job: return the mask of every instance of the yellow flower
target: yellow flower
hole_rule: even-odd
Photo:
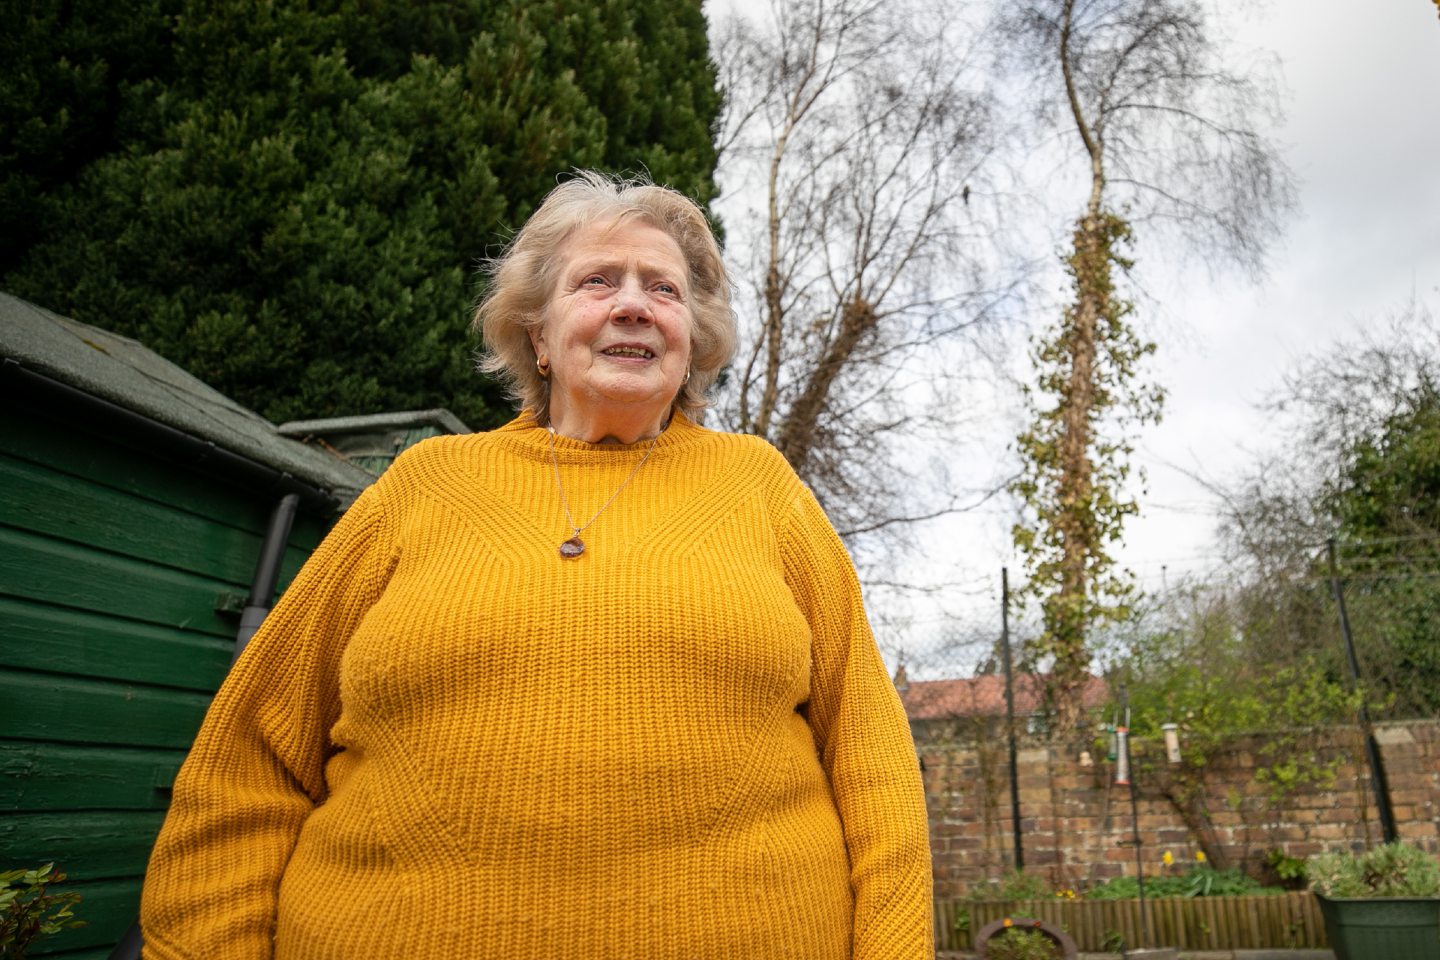
[[[1163,855],[1162,858],[1163,863],[1167,866],[1173,865],[1174,861],[1173,855],[1170,850],[1166,850]]]
[[[1207,857],[1203,851],[1196,851],[1195,856],[1195,860],[1200,863],[1203,863],[1207,861]]]

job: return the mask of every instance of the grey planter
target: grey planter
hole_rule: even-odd
[[[1332,899],[1316,893],[1324,921],[1327,936],[1338,960],[1440,960],[1440,898],[1400,898]]]

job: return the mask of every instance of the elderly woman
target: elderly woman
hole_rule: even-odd
[[[508,378],[525,410],[493,433],[431,439],[406,452],[350,509],[289,588],[218,694],[182,773],[151,864],[142,906],[147,958],[247,958],[921,958],[933,956],[925,805],[905,716],[876,651],[850,560],[815,500],[774,449],[759,439],[702,429],[697,415],[735,340],[727,277],[706,220],[696,204],[663,187],[584,173],[556,187],[500,260],[477,317],[490,351],[484,366]]]

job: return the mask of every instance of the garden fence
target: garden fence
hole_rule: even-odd
[[[972,934],[986,924],[1010,916],[1045,920],[1068,932],[1082,951],[1091,952],[1161,946],[1192,950],[1229,950],[1327,947],[1323,922],[1315,897],[1306,891],[1266,896],[1228,896],[1146,899],[1151,943],[1142,943],[1141,900],[1083,900],[1053,899],[1024,901],[941,901],[936,903],[936,942],[939,950],[973,950]]]

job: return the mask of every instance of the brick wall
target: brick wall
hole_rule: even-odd
[[[1147,876],[1163,871],[1162,854],[1170,850],[1180,871],[1201,850],[1216,867],[1236,866],[1263,878],[1266,853],[1274,848],[1299,859],[1332,847],[1362,847],[1382,836],[1359,731],[1337,728],[1305,737],[1295,755],[1338,764],[1332,786],[1303,785],[1276,800],[1273,789],[1257,777],[1257,770],[1276,760],[1272,742],[1259,735],[1238,739],[1213,752],[1199,769],[1169,767],[1158,743],[1135,745],[1141,851]],[[1017,763],[1025,869],[1045,874],[1053,885],[1082,888],[1137,871],[1128,788],[1113,785],[1114,767],[1101,755],[1086,766],[1079,751],[1031,744],[1019,749]],[[1007,746],[997,730],[965,722],[930,721],[916,724],[916,742],[924,764],[937,897],[962,896],[972,884],[1002,875],[1012,864],[1012,827]],[[1440,854],[1440,721],[1384,725],[1376,730],[1400,836]]]

